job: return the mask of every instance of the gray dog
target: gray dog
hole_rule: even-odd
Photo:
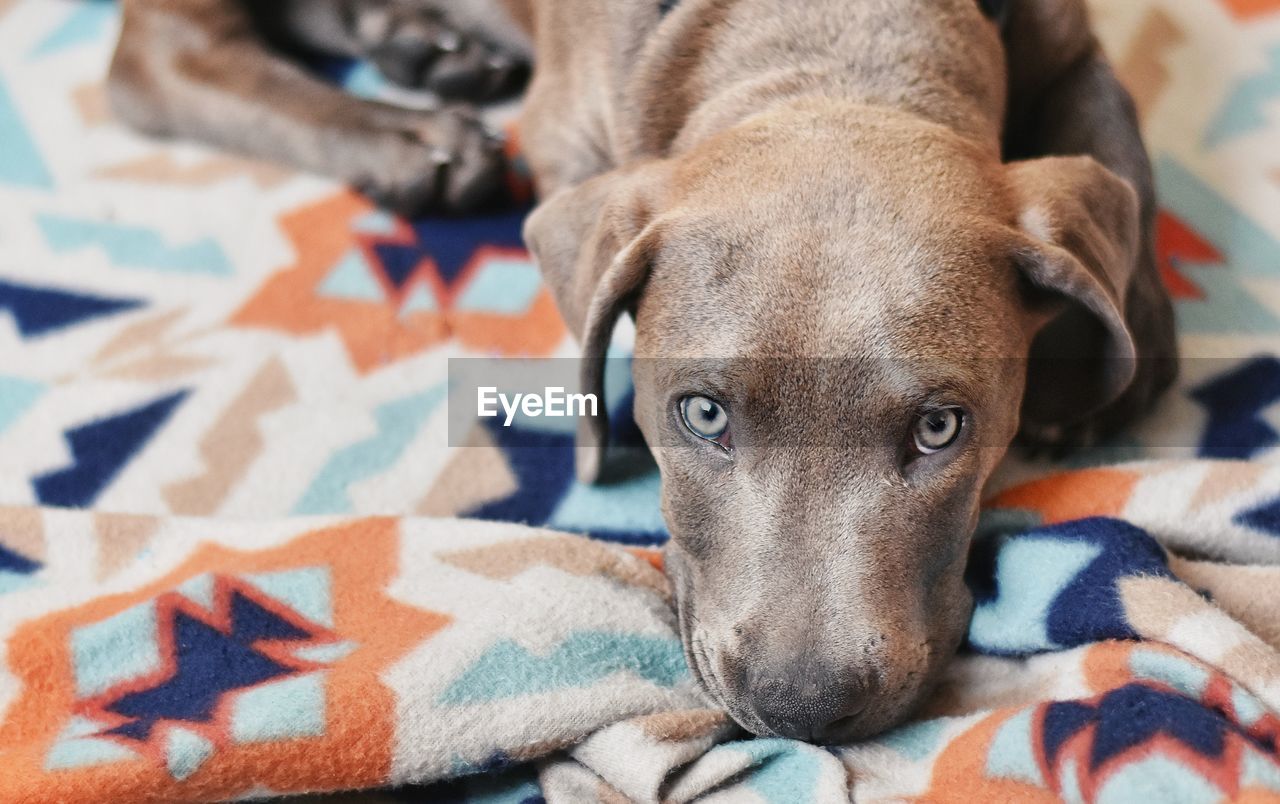
[[[350,97],[314,79],[277,54],[284,47],[368,56],[395,80],[458,98],[482,98],[510,90],[536,52],[522,123],[523,143],[543,201],[526,224],[526,238],[585,352],[584,382],[598,391],[609,334],[623,311],[636,318],[635,417],[662,471],[662,508],[673,537],[666,555],[688,659],[709,692],[745,727],[756,733],[826,741],[857,738],[890,727],[916,707],[962,638],[972,603],[961,577],[983,487],[1015,436],[1066,446],[1120,426],[1148,408],[1173,377],[1176,353],[1171,310],[1153,264],[1153,183],[1130,100],[1101,53],[1077,0],[867,0],[126,0],[123,36],[111,73],[111,96],[119,115],[146,131],[194,138],[341,177],[399,208],[464,210],[489,198],[502,172],[500,147],[464,106],[415,113]],[[580,432],[579,474],[599,478],[607,428],[602,414]]]

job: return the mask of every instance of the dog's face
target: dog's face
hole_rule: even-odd
[[[584,337],[587,384],[598,385],[599,364],[615,315],[628,308],[636,315],[635,416],[662,471],[662,509],[671,532],[666,564],[679,604],[679,625],[691,665],[711,694],[745,727],[757,733],[821,740],[849,739],[889,728],[916,705],[963,636],[971,605],[962,574],[984,484],[1018,430],[1023,409],[1088,411],[1124,389],[1133,348],[1123,321],[1123,290],[1137,240],[1136,199],[1128,186],[1088,160],[1046,160],[1013,168],[942,129],[886,115],[871,120],[824,109],[758,119],[684,156],[597,180],[553,198],[532,217],[526,233],[568,319]],[[1023,397],[1029,355],[1045,349],[1077,369],[1069,390],[1053,389],[1052,405]],[[601,422],[584,427],[579,468],[598,474]],[[1070,349],[1043,341],[1066,320]]]

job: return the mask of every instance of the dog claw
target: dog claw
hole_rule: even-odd
[[[436,49],[443,53],[455,53],[462,47],[462,39],[456,32],[446,31],[436,37],[433,43]]]
[[[382,74],[393,83],[410,88],[431,90],[445,99],[463,99],[475,102],[487,101],[512,94],[522,86],[528,75],[528,64],[484,42],[448,27],[442,16],[436,13],[409,10],[400,12],[379,31],[379,40],[367,46],[367,53]]]
[[[380,155],[373,175],[355,178],[355,185],[379,204],[407,216],[425,213],[459,213],[472,210],[495,198],[503,187],[506,163],[502,141],[471,111],[463,106],[386,122],[388,128],[376,132],[376,141],[367,147],[366,153],[377,151]]]

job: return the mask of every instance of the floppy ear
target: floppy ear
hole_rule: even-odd
[[[666,162],[654,161],[632,168],[610,172],[554,193],[537,207],[524,224],[524,238],[550,288],[566,324],[582,345],[581,392],[594,394],[598,402],[596,416],[584,416],[578,428],[576,464],[579,480],[589,483],[601,480],[609,431],[604,392],[605,357],[618,317],[633,304],[648,277],[648,269],[660,239],[653,221],[670,173]]]
[[[1118,398],[1133,381],[1136,369],[1136,346],[1125,315],[1128,292],[1137,267],[1141,241],[1139,200],[1134,187],[1089,157],[1053,157],[1012,164],[1007,168],[1013,192],[1021,211],[1013,259],[1038,296],[1050,295],[1055,302],[1044,306],[1053,313],[1035,320],[1023,409],[1024,422],[1041,427],[1076,422]]]

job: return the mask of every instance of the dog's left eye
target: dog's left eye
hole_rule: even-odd
[[[705,396],[689,396],[683,398],[680,403],[681,414],[685,424],[692,433],[702,439],[714,442],[726,447],[729,423],[727,411],[721,404]]]
[[[926,411],[917,418],[913,430],[914,446],[919,453],[926,455],[937,453],[951,445],[958,437],[963,426],[963,412],[954,406]]]

